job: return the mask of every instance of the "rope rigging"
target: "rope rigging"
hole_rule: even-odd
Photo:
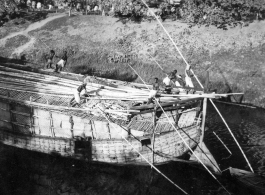
[[[126,138],[121,134],[121,136],[127,143],[129,145],[147,162],[150,166],[160,174],[171,183],[176,187],[181,190],[184,194],[188,194],[187,192],[180,187],[165,175],[155,166],[144,157]],[[115,128],[108,117],[107,117],[106,113],[99,108],[99,110],[100,110],[102,114],[113,128]]]
[[[157,98],[155,98],[155,100],[159,107],[160,107],[164,114],[167,118],[167,119],[173,128],[177,133],[178,135],[186,146],[196,158],[203,166],[207,171],[218,183],[229,195],[230,193],[221,183],[213,174],[207,167],[199,158],[190,147],[183,137],[182,137],[180,133],[176,128],[169,118],[167,114],[164,110],[160,103],[159,102]],[[128,65],[139,77],[142,81],[146,87],[147,89],[148,87],[147,85],[141,77],[137,72],[138,71],[134,70],[128,63]]]
[[[149,7],[144,0],[141,0],[143,4],[147,7],[150,12],[156,19],[159,24],[163,29],[167,35],[168,37],[171,41],[187,66],[190,66],[188,62],[187,62],[185,58],[178,47],[175,42],[170,35],[161,22],[151,9]],[[209,99],[212,104],[221,118],[225,124],[229,132],[233,138],[239,148],[247,163],[251,171],[254,173],[254,172],[245,154],[239,144],[232,132],[222,115],[214,103],[211,99]],[[191,71],[197,81],[201,87],[201,88],[205,89],[204,88],[200,81],[192,69],[190,68]]]

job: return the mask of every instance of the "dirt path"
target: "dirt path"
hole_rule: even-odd
[[[43,26],[49,22],[55,19],[65,16],[65,14],[59,14],[47,18],[41,21],[33,23],[26,28],[25,30],[18,32],[12,33],[9,35],[1,39],[0,40],[0,47],[4,47],[6,43],[7,40],[14,37],[18,35],[23,35],[29,38],[29,41],[23,45],[22,45],[14,50],[11,55],[10,57],[14,56],[16,53],[16,55],[20,55],[23,51],[34,44],[36,40],[37,39],[33,37],[28,34],[30,31],[35,30],[42,27]]]

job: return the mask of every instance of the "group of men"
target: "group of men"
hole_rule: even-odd
[[[185,78],[184,78],[180,75],[177,74],[177,70],[175,70],[167,75],[163,80],[163,84],[165,85],[165,92],[169,94],[171,93],[172,85],[173,83],[173,87],[175,85],[179,90],[181,92],[185,90],[183,87],[192,88],[194,88],[193,82],[192,82],[191,78],[193,75],[191,74],[190,65],[187,65],[185,71]]]
[[[175,91],[175,93],[183,92],[184,91],[188,92],[190,89],[194,88],[191,78],[193,75],[191,74],[190,65],[187,65],[186,69],[185,70],[185,77],[183,80],[182,76],[177,74],[177,70],[175,70],[171,72],[163,79],[163,83],[165,87],[162,89],[165,93],[170,94],[172,93],[172,88],[176,86],[178,90]],[[77,88],[74,92],[74,96],[70,101],[68,106],[72,106],[76,104],[80,104],[81,100],[81,96],[86,96],[87,90],[86,92],[86,87],[87,85],[85,81],[84,83]],[[154,81],[152,85],[153,89],[151,90],[150,91],[148,99],[147,104],[151,103],[153,99],[157,94],[159,90],[161,90],[158,80],[158,78],[154,78]],[[75,100],[75,104],[72,104],[74,100]],[[101,89],[104,88],[103,86]],[[53,56],[56,54],[52,53],[54,54]]]
[[[64,51],[62,56],[59,61],[55,64],[55,70],[54,70],[55,72],[62,71],[62,70],[65,66],[67,62],[68,57],[67,55],[67,51]],[[47,61],[46,68],[53,68],[52,66],[54,61],[54,57],[60,58],[56,55],[55,56],[55,52],[54,50],[50,50],[50,52],[48,56]]]
[[[193,75],[191,73],[191,69],[190,65],[187,65],[185,71],[185,78],[182,77],[182,75],[178,75],[176,70],[173,71],[168,74],[167,75],[163,80],[163,83],[164,87],[162,87],[162,91],[163,91],[168,94],[171,94],[172,92],[173,87],[175,87],[178,89],[172,93],[177,93],[186,91],[187,92],[190,90],[194,92],[195,91],[190,89],[194,88],[194,86],[191,77],[193,77]],[[148,101],[147,103],[151,103],[152,99],[156,96],[159,90],[161,90],[158,80],[158,78],[154,78],[154,81],[152,85],[153,87],[149,94]]]

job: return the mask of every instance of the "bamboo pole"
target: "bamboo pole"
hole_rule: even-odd
[[[213,101],[224,104],[232,105],[244,107],[251,108],[255,108],[257,107],[242,104],[240,104],[232,102],[227,102],[215,100]]]
[[[202,144],[204,139],[205,129],[206,116],[207,108],[207,98],[204,98],[203,103],[203,108],[202,113],[203,111],[202,117],[202,121],[201,128],[202,134],[200,138],[200,143],[199,143],[201,148],[202,148]]]
[[[232,154],[232,153],[224,143],[217,134],[213,131],[213,133],[218,139],[227,150],[230,154],[231,156]]]
[[[178,105],[176,104],[186,103],[190,101],[195,101],[203,99],[201,98],[195,97],[197,98],[192,98],[185,100],[180,100],[172,102],[166,103],[162,103],[161,105],[162,107],[167,106],[171,106],[175,104]],[[149,105],[151,104],[147,105],[136,106],[130,107],[133,109],[139,110],[146,109],[154,108],[154,105]]]
[[[254,173],[254,172],[251,165],[242,149],[235,137],[228,125],[218,109],[211,99],[210,100],[210,101],[216,110],[219,115],[223,121],[228,130],[236,143],[245,159],[251,171]]]
[[[153,114],[154,113],[153,123],[154,123],[153,129],[152,142],[152,164],[154,164],[154,150],[155,136],[156,123],[157,121],[156,120],[156,116],[157,106],[155,106],[154,110]]]
[[[18,89],[15,90],[18,91],[28,93],[32,93],[41,95],[48,95],[46,94],[48,93],[45,93],[33,91],[29,91]],[[72,96],[72,92],[71,94],[65,95],[60,95],[52,94],[48,94],[50,97],[51,96],[58,97],[71,98]],[[11,89],[7,87],[2,87],[0,84],[0,89]]]
[[[44,89],[49,90],[61,90],[61,91],[65,90],[69,91],[75,89],[73,88],[69,88],[58,86],[57,88],[57,85],[50,85],[39,83],[32,83],[25,81],[19,81],[21,82],[14,80],[13,82],[11,81],[1,81],[0,79],[0,83],[2,83],[12,86],[19,86],[32,87]]]
[[[237,95],[242,93],[228,93],[226,94],[171,94],[173,95],[169,94],[162,94],[159,96],[164,97],[204,97],[215,98],[220,96],[221,97],[226,97],[232,95]]]
[[[38,79],[30,77],[18,75],[15,75],[11,73],[9,74],[0,73],[0,75],[3,75],[0,79],[5,80],[18,80],[23,78],[23,79],[27,79],[27,82],[39,82],[37,83],[41,82],[47,84],[64,86],[65,87],[70,87],[74,88],[78,86],[77,84],[73,84],[57,81],[56,81],[49,79]],[[10,77],[6,77],[5,79],[4,75]],[[22,80],[24,81],[26,80]]]
[[[129,141],[122,135],[120,136],[126,141],[128,145],[130,145],[132,149],[138,153],[148,164],[160,174],[164,177],[176,187],[181,190],[184,194],[189,194],[181,188],[171,180],[158,169],[143,156]],[[103,111],[101,111],[102,114],[110,124],[111,125],[112,125],[110,120],[107,117]],[[113,128],[115,129],[114,125]]]
[[[50,105],[44,104],[33,102],[28,101],[24,100],[19,100],[14,98],[10,98],[0,95],[0,98],[5,99],[9,99],[9,101],[13,100],[14,101],[23,103],[29,105],[40,106],[49,108],[53,109],[62,110],[71,110],[88,111],[97,111],[96,109],[80,108],[67,107],[61,106]],[[131,115],[128,113],[122,113],[125,112],[140,112],[137,110],[121,110],[115,111],[117,110],[112,110],[108,109],[110,110],[104,110],[104,112],[115,113],[113,112],[120,114],[127,115]]]
[[[29,75],[32,76],[39,78],[51,79],[55,81],[62,82],[72,83],[72,84],[74,83],[78,85],[81,85],[82,83],[83,82],[68,79],[60,78],[55,76],[45,75],[38,73],[27,71],[15,69],[3,66],[0,65],[0,69],[3,69],[7,71],[12,71],[14,73],[18,73],[23,74],[29,76]]]

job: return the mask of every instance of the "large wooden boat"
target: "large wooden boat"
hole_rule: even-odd
[[[264,195],[265,193],[265,177],[262,176],[251,172],[235,168],[229,167],[229,169],[231,176],[235,179],[237,183],[240,188],[240,194],[245,194],[260,195]]]
[[[169,162],[173,160],[189,158],[189,148],[195,149],[202,139],[202,118],[206,115],[202,112],[203,98],[213,96],[199,91],[193,94],[181,93],[177,95],[168,95],[161,93],[158,98],[161,107],[155,103],[146,104],[150,86],[94,77],[87,77],[86,79],[89,97],[83,99],[81,104],[70,108],[68,104],[73,96],[73,92],[83,82],[64,78],[0,66],[0,142],[7,145],[48,154],[53,154],[95,162],[110,163],[122,165],[128,164],[147,165],[146,159],[156,165]]]

